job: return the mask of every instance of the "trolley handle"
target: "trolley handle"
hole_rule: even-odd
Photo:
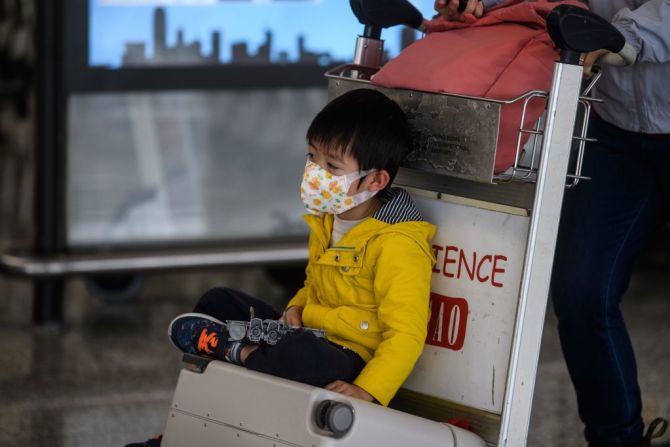
[[[575,65],[579,64],[580,53],[586,53],[600,49],[607,49],[612,53],[600,58],[599,62],[614,65],[629,65],[635,62],[638,53],[626,41],[623,35],[610,23],[603,18],[587,10],[571,5],[559,5],[551,11],[547,18],[547,29],[553,41],[561,50],[561,62]]]
[[[419,10],[406,0],[349,0],[350,6],[354,14],[361,24],[365,25],[363,37],[376,39],[380,39],[382,28],[386,28],[397,25],[405,25],[416,29],[420,28],[423,22],[423,17]]]
[[[397,25],[405,25],[417,29],[423,30],[423,17],[419,10],[406,0],[349,0],[352,11],[359,21],[365,26],[363,34],[357,37],[353,63],[357,65],[377,68],[381,66],[383,61],[384,42],[381,38],[382,29]],[[354,77],[361,78],[361,74],[357,73]]]

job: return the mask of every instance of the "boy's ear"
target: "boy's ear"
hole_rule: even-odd
[[[367,181],[370,182],[366,188],[370,191],[379,191],[385,188],[389,184],[390,180],[390,176],[388,172],[384,169],[380,169],[374,171],[369,174]]]

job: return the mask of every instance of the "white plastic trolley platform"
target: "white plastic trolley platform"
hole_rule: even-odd
[[[216,361],[186,356],[190,368],[182,369],[163,440],[164,446],[443,446],[526,446],[526,442],[545,312],[564,188],[578,181],[591,98],[580,96],[583,69],[578,63],[579,53],[602,47],[591,41],[581,46],[570,41],[568,25],[592,26],[609,38],[618,33],[586,11],[554,10],[552,36],[562,49],[561,61],[555,64],[551,92],[531,92],[511,101],[546,100],[545,128],[519,129],[532,135],[530,154],[523,158],[519,148],[514,166],[505,175],[493,176],[500,109],[510,102],[376,87],[366,80],[374,69],[358,65],[342,66],[327,73],[331,98],[355,88],[376,88],[400,103],[419,135],[414,161],[402,170],[396,182],[411,190],[426,219],[439,227],[432,244],[438,260],[433,272],[430,321],[425,349],[413,372],[389,408]],[[456,417],[470,421],[472,432],[442,422]],[[585,114],[574,131],[580,103]],[[570,161],[575,139],[578,149]],[[572,162],[576,170],[567,174]]]

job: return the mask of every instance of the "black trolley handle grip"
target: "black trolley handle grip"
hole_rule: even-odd
[[[611,53],[599,59],[599,62],[615,65],[629,65],[635,62],[638,53],[626,41],[623,35],[610,23],[603,18],[585,9],[570,5],[559,5],[550,12],[547,18],[547,30],[553,41],[561,51],[561,62],[577,65],[581,54],[601,49],[608,49]]]

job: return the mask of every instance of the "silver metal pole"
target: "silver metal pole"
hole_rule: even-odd
[[[531,220],[514,335],[498,446],[518,447],[526,445],[536,375],[557,235],[575,122],[583,70],[581,66],[556,63],[549,99],[543,144],[533,208],[531,212]]]
[[[376,39],[362,36],[358,36],[356,43],[353,64],[374,67],[380,67],[382,64],[384,41],[380,39]]]

